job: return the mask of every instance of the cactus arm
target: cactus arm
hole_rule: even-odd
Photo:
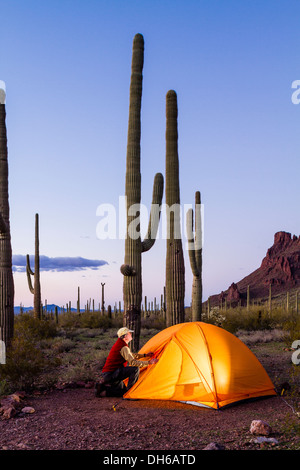
[[[198,269],[201,273],[202,267],[202,230],[201,209],[201,198],[200,191],[196,191],[195,196],[195,255],[198,268]]]
[[[40,266],[39,243],[39,215],[35,213],[35,261],[34,259],[35,264],[35,268],[34,273],[30,266],[30,262],[29,255],[27,255],[26,272],[27,272],[28,286],[30,291],[34,296],[34,314],[35,318],[40,319],[42,314],[41,305],[41,296],[40,273]],[[31,277],[29,276],[34,276],[34,288],[32,285]]]
[[[126,264],[123,264],[120,269],[121,273],[125,276],[134,276],[136,273],[135,269],[133,267]]]
[[[27,274],[28,286],[31,293],[34,294],[34,290],[32,285],[31,276],[31,275],[34,276],[34,274],[32,270],[31,269],[30,264],[29,255],[27,255],[26,272]]]
[[[161,205],[163,194],[164,181],[162,173],[157,173],[154,178],[153,191],[151,210],[150,215],[148,229],[147,234],[145,238],[142,242],[142,253],[150,250],[154,244],[156,239],[161,212]]]
[[[195,236],[193,232],[193,209],[189,209],[187,213],[186,222],[187,235],[189,247],[188,248],[190,263],[193,275],[192,298],[192,321],[201,321],[202,309],[202,234],[201,211],[200,207],[201,203],[199,190],[195,194]]]
[[[27,266],[26,266],[28,271],[30,274],[30,275],[34,276],[34,272],[32,270],[30,266],[30,259],[28,253],[27,255]]]
[[[195,222],[195,237],[193,231],[193,213],[194,215],[193,209],[189,209],[187,213],[186,220],[186,226],[188,242],[188,249],[191,268],[194,276],[198,277],[201,275],[202,263],[202,237],[201,214],[201,210],[200,208],[201,204],[200,193],[198,190],[195,194],[195,209],[196,213]]]

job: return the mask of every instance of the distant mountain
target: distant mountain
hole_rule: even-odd
[[[19,314],[21,309],[21,307],[19,306],[15,306],[14,308],[14,312],[15,314]],[[22,307],[23,311],[24,312],[28,312],[34,309],[32,308],[34,307]]]
[[[49,304],[51,305],[47,305],[47,312],[49,312],[50,314],[51,310],[54,314],[56,306],[58,309],[58,313],[62,313],[63,309],[60,307],[54,304]],[[22,307],[24,313],[27,312],[34,310],[32,306],[29,307]],[[14,313],[19,315],[21,308],[20,306],[15,306],[14,309]],[[73,312],[77,312],[77,309],[73,308],[71,308],[72,313]],[[66,312],[66,309],[65,310]]]
[[[219,305],[221,301],[226,299],[228,305],[230,302],[232,306],[240,302],[243,306],[246,302],[248,285],[250,290],[250,300],[268,298],[270,285],[271,286],[272,296],[277,296],[285,293],[290,290],[294,290],[300,287],[300,238],[295,235],[292,238],[291,233],[281,231],[274,234],[274,244],[267,251],[266,255],[263,259],[260,267],[237,283],[232,283],[227,290],[215,295],[211,296],[210,301],[212,306]]]

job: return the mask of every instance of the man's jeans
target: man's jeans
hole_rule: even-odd
[[[106,372],[102,373],[103,382],[105,386],[106,392],[106,396],[122,396],[135,384],[138,379],[139,375],[139,367],[133,366],[129,366],[123,367],[123,366],[111,372]],[[128,377],[128,381],[127,388],[123,381]]]

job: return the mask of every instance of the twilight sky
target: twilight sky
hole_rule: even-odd
[[[297,89],[300,85],[300,39],[299,30],[300,2],[279,0],[51,0],[1,0],[1,29],[0,80],[5,81],[9,162],[9,181],[12,245],[14,258],[15,304],[32,305],[34,300],[28,288],[24,264],[26,254],[34,255],[34,231],[35,213],[39,213],[41,266],[42,300],[60,305],[70,301],[76,306],[77,286],[81,287],[81,307],[90,298],[101,301],[101,283],[105,282],[106,306],[122,300],[122,278],[120,267],[124,259],[124,241],[122,237],[122,199],[124,195],[130,72],[133,36],[137,33],[143,34],[145,42],[143,81],[141,154],[142,200],[146,213],[150,206],[155,172],[165,172],[165,97],[168,90],[175,89],[178,97],[180,187],[182,207],[194,204],[194,192],[200,190],[204,207],[203,298],[226,289],[256,269],[273,241],[274,233],[281,230],[299,235],[300,108]],[[151,250],[143,255],[143,295],[160,300],[165,278],[165,241],[160,228],[159,238]],[[99,230],[107,207],[117,216],[115,238],[99,239]],[[185,251],[186,287],[185,305],[190,303],[192,276],[187,252]]]

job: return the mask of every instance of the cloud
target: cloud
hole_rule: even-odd
[[[92,260],[80,257],[48,257],[40,254],[40,271],[57,271],[61,272],[66,271],[79,271],[89,269],[98,270],[101,266],[109,264],[104,260]],[[12,255],[13,272],[26,272],[26,255]],[[34,270],[34,256],[30,254],[30,265],[32,270]]]

